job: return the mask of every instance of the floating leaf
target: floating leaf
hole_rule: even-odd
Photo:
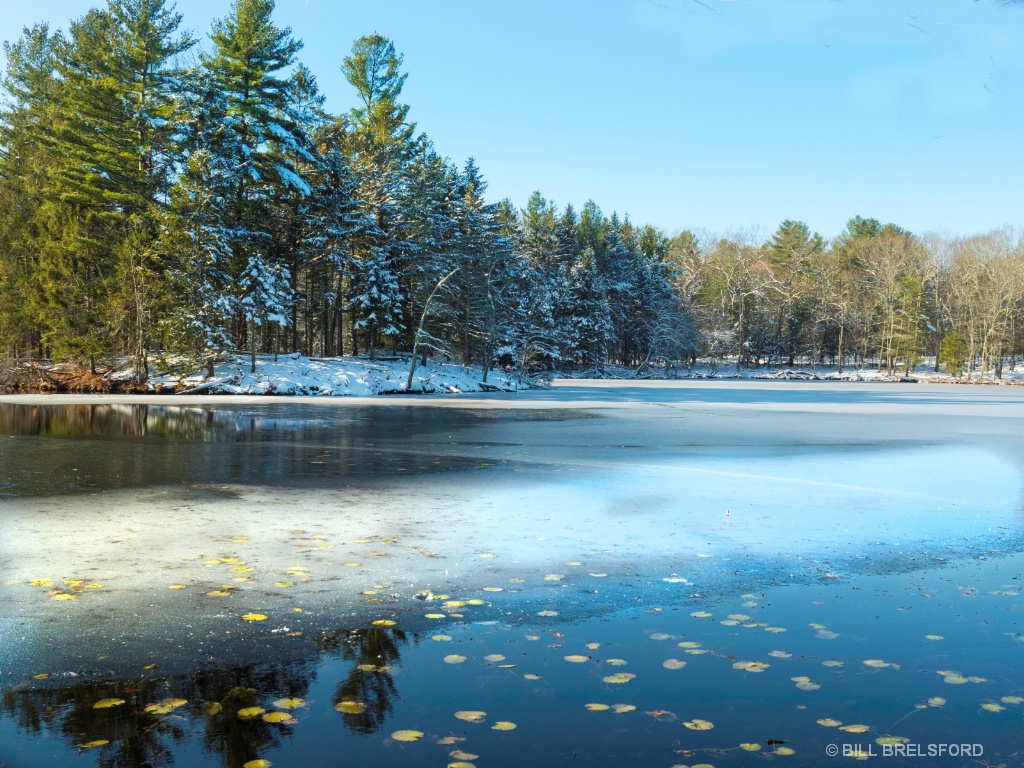
[[[262,621],[267,619],[267,616],[263,614],[253,613],[242,615],[241,619],[251,622]]]
[[[523,675],[523,679],[534,681],[535,680],[539,680],[541,676],[534,674],[528,673]]]
[[[742,743],[738,746],[742,749],[749,752],[755,752],[761,750],[761,745],[757,743]]]
[[[281,588],[288,588],[294,586],[294,582],[288,581],[279,581],[275,582],[275,586]]]
[[[795,754],[795,750],[791,748],[787,747],[778,747],[774,750],[774,754],[783,755],[791,755]]]
[[[667,669],[672,670],[676,670],[684,668],[687,662],[671,658],[663,662],[662,666]]]
[[[30,585],[34,587],[48,587],[52,586],[51,580],[47,579],[34,579],[29,582]]]
[[[364,702],[358,701],[343,701],[335,705],[335,710],[344,714],[360,714],[366,711],[367,706]]]
[[[951,673],[944,676],[944,681],[948,684],[958,685],[967,683],[968,679],[959,674],[955,673]]]
[[[88,749],[103,746],[109,744],[109,740],[103,739],[98,739],[80,745],[80,748],[84,749]]]
[[[816,633],[815,637],[819,639],[828,640],[833,640],[839,637],[839,634],[826,629],[819,629]]]
[[[508,731],[513,730],[517,728],[517,724],[507,721],[498,721],[492,726],[492,730],[503,731]]]
[[[584,663],[590,660],[590,657],[586,656],[578,655],[569,655],[564,657],[565,661],[572,663]]]
[[[663,633],[654,633],[649,636],[650,640],[661,641],[671,639],[671,635]]]
[[[539,612],[536,615],[546,617],[551,617],[558,616],[558,612],[551,610],[543,610]]]
[[[125,704],[125,700],[114,698],[108,698],[97,701],[93,706],[93,709],[98,709],[111,708]]]
[[[447,635],[441,634],[438,634],[431,636],[430,640],[441,642],[448,642],[452,640],[452,637]]]
[[[461,761],[458,761],[447,764],[447,768],[476,768],[474,764],[467,762]]]
[[[444,657],[443,662],[450,664],[460,664],[466,661],[467,657],[462,655],[456,654],[452,654]]]
[[[483,553],[478,556],[481,558],[490,559],[496,557],[497,556],[492,553]]]
[[[243,708],[238,710],[237,715],[241,720],[254,719],[263,715],[266,711],[264,708],[255,706]]]
[[[944,639],[944,637],[939,635],[930,634],[925,636],[926,639],[933,641],[939,641]]]
[[[712,614],[708,612],[704,611],[696,611],[689,614],[691,617],[702,618],[712,618]]]
[[[685,648],[697,648],[701,646],[701,643],[693,641],[684,641],[677,643],[678,647]]]
[[[274,711],[262,715],[262,720],[269,723],[280,723],[294,719],[291,713],[279,711]]]
[[[220,597],[230,597],[232,592],[224,590],[214,590],[206,593],[207,596]]]
[[[605,663],[614,666],[623,666],[629,663],[625,660],[617,658],[606,659]]]
[[[689,729],[702,731],[711,729],[715,726],[710,721],[699,719],[693,719],[695,720],[683,722],[683,726]]]
[[[765,662],[748,661],[738,661],[733,664],[733,668],[749,672],[760,673],[771,666]]]
[[[203,706],[204,710],[208,715],[213,716],[219,713],[223,710],[223,705],[218,702],[206,702]]]
[[[891,666],[891,664],[877,659],[871,659],[863,661],[863,665],[875,668],[886,668]]]
[[[416,730],[399,730],[391,733],[391,738],[396,741],[403,742],[414,742],[423,737],[424,733]]]
[[[1024,697],[1016,696],[1005,696],[1000,699],[1001,702],[1008,704],[1014,705],[1024,703]]]
[[[450,757],[457,760],[472,760],[477,759],[479,755],[464,752],[464,751],[456,749],[449,754]]]
[[[372,621],[372,626],[379,626],[388,627],[396,625],[396,621],[388,619],[380,619]]]
[[[429,614],[424,614],[425,618],[432,619],[441,619],[445,618],[445,614],[433,613],[427,613]]]
[[[486,712],[480,711],[457,711],[454,715],[456,718],[467,722],[478,723],[484,722],[486,716]]]
[[[844,664],[844,662],[835,660],[827,660],[822,662],[822,666],[823,665],[827,667],[842,667]]]
[[[503,661],[507,658],[503,655],[497,654],[490,654],[485,656],[484,655],[484,660],[491,663],[495,663]]]
[[[74,601],[77,599],[74,595],[66,593],[56,593],[51,596],[51,600],[64,601]]]
[[[776,658],[780,658],[787,659],[792,657],[793,654],[782,651],[774,650],[776,651],[771,651],[768,655]]]
[[[787,631],[786,629],[781,627],[770,626],[765,628],[765,631],[771,633],[775,634],[779,633],[783,633]]]
[[[33,675],[33,679],[41,680],[46,679],[49,677],[49,673],[41,673],[34,676]]]
[[[987,711],[993,712],[997,712],[1004,711],[1006,707],[993,703],[986,703],[981,705],[981,708]]]
[[[928,699],[926,703],[931,707],[938,708],[942,707],[947,703],[945,698],[936,696]]]
[[[585,705],[585,708],[591,711],[605,711],[611,708],[609,705],[601,703],[590,703]]]
[[[631,712],[636,710],[636,706],[632,705],[624,704],[613,704],[612,709],[614,712],[619,714]]]
[[[796,687],[801,690],[808,691],[812,691],[821,689],[821,685],[808,681],[801,681],[796,684]]]
[[[268,768],[272,765],[271,761],[262,758],[249,761],[243,764],[243,768]]]
[[[637,677],[633,674],[627,673],[620,673],[604,677],[603,682],[610,684],[624,684]]]
[[[544,577],[544,581],[558,581],[562,580],[566,577],[561,574],[549,574]]]
[[[900,736],[883,736],[875,739],[875,743],[884,746],[889,746],[909,743],[910,739]]]
[[[825,719],[818,719],[816,722],[820,725],[827,727],[838,727],[842,725],[842,722],[831,718],[827,718]]]
[[[502,592],[504,588],[498,587],[482,587],[483,591],[494,592]]]
[[[871,729],[867,726],[862,724],[852,724],[850,725],[842,726],[838,729],[846,732],[859,734],[868,732]]]
[[[280,709],[294,709],[306,706],[306,702],[300,698],[283,698],[273,702],[274,706]]]
[[[720,621],[720,624],[726,626],[737,626],[741,623],[736,620],[729,619]]]

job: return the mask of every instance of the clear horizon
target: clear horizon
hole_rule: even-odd
[[[306,43],[298,58],[315,73],[332,112],[348,111],[355,99],[339,68],[354,39],[374,31],[393,39],[409,76],[401,98],[411,106],[410,117],[443,154],[460,164],[475,156],[494,200],[508,197],[521,208],[535,188],[560,206],[595,200],[607,214],[616,211],[671,232],[686,228],[714,232],[755,229],[767,237],[783,219],[799,219],[827,237],[834,237],[854,214],[890,221],[918,233],[969,235],[1023,222],[1016,190],[1024,170],[1024,147],[1009,138],[1024,119],[1024,8],[994,0],[865,0],[855,5],[821,0],[785,0],[769,5],[713,0],[622,0],[505,3],[321,0],[278,0],[275,19]],[[57,29],[102,3],[85,0],[48,0],[45,4],[7,9],[0,23],[0,39],[17,39],[23,26],[45,21]],[[178,0],[184,26],[205,42],[211,20],[227,15],[230,1]]]

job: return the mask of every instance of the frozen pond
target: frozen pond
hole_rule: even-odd
[[[476,398],[403,400],[214,398],[0,397],[0,766],[160,766],[332,765],[350,761],[383,766],[740,766],[774,762],[821,766],[833,761],[826,750],[873,752],[890,765],[1017,763],[1024,712],[1024,649],[1019,584],[1024,557],[1022,388],[799,382],[598,383],[565,384],[552,390]],[[913,756],[949,744],[973,744],[969,755]],[[424,734],[402,742],[402,730]]]

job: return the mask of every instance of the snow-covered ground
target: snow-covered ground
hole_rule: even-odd
[[[158,373],[151,382],[152,391],[184,391],[188,393],[255,395],[364,396],[405,392],[410,363],[408,358],[389,358],[373,361],[362,358],[311,358],[292,354],[284,356],[257,356],[256,373],[251,372],[250,360],[244,357],[216,364],[214,377],[208,379],[202,374],[185,375]],[[416,365],[411,391],[426,394],[454,394],[493,391],[513,391],[524,386],[518,379],[492,370],[484,383],[481,369],[429,360],[426,366]]]

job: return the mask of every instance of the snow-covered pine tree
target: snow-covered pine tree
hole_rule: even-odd
[[[202,60],[223,105],[225,117],[221,129],[231,136],[218,146],[232,155],[221,159],[229,162],[231,193],[223,195],[226,207],[223,216],[231,257],[228,268],[236,313],[232,336],[237,346],[249,346],[253,369],[261,332],[266,336],[271,324],[286,325],[292,304],[290,271],[276,239],[275,214],[283,197],[309,195],[312,191],[296,164],[300,159],[315,163],[303,125],[295,111],[295,79],[286,74],[302,44],[291,37],[291,29],[277,27],[272,20],[274,0],[234,0],[227,16],[214,22],[211,38],[214,50]]]

